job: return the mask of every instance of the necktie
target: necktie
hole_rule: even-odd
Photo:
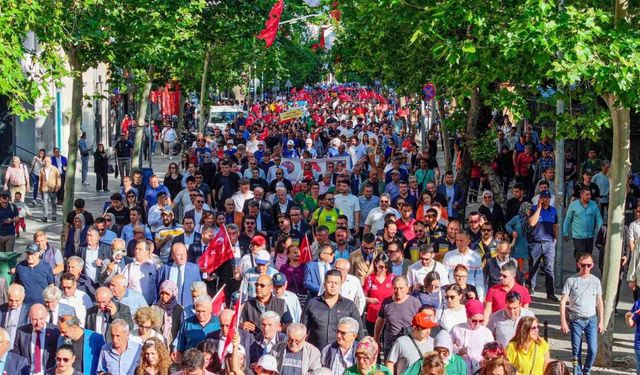
[[[55,324],[54,321],[54,316],[53,311],[49,311],[49,323],[54,324]]]
[[[41,344],[40,337],[41,333],[40,331],[36,331],[36,339],[34,351],[34,372],[39,374],[42,370],[42,361]]]
[[[102,323],[101,330],[102,335],[106,335],[108,320],[108,314],[107,312],[103,312],[103,319]]]
[[[178,266],[177,286],[178,292],[178,300],[182,301],[181,300],[182,295],[183,277],[183,273],[182,266]]]

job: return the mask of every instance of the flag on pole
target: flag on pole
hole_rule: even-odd
[[[284,8],[284,4],[283,0],[279,0],[272,8],[269,14],[269,18],[265,21],[265,27],[260,33],[257,38],[265,40],[267,48],[271,46],[274,42],[276,38],[282,12]]]
[[[311,254],[309,242],[306,234],[305,234],[301,242],[300,247],[300,258],[299,260],[301,264],[305,264],[312,261],[312,256]]]
[[[212,300],[212,314],[218,316],[225,307],[226,296],[224,290],[226,284],[223,284],[223,285],[215,295]]]
[[[240,293],[238,299],[235,304],[233,317],[229,327],[229,330],[225,340],[224,347],[222,353],[231,353],[230,347],[233,338],[238,331],[239,327],[239,322],[240,308],[242,301],[242,284],[240,288]]]
[[[208,273],[212,273],[224,263],[229,260],[234,258],[233,248],[224,225],[222,225],[216,235],[212,238],[203,254],[199,260],[199,266],[202,271]]]

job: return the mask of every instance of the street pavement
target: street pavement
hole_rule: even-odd
[[[571,350],[570,337],[560,332],[559,303],[548,301],[544,289],[543,276],[540,275],[537,291],[533,296],[533,302],[530,308],[540,320],[540,324],[548,323],[548,334],[552,359],[559,359],[571,364]],[[620,301],[618,309],[622,314],[615,314],[615,332],[614,336],[615,360],[616,365],[614,369],[593,368],[592,374],[627,374],[635,372],[635,359],[633,350],[634,330],[625,326],[623,314],[632,307],[632,296],[626,285],[622,285]],[[111,193],[119,190],[120,179],[114,179],[113,174],[109,174],[109,188],[112,192],[95,192],[96,179],[91,160],[88,186],[81,185],[80,168],[77,169],[75,193],[75,198],[83,198],[86,203],[86,209],[96,217],[102,211],[104,204],[108,201]],[[41,230],[46,232],[50,241],[60,247],[60,237],[64,219],[61,215],[61,209],[59,205],[58,221],[45,223],[39,221],[43,213],[41,205],[31,209],[33,216],[27,219],[27,233],[23,234],[16,242],[16,252],[23,253],[26,245],[32,240],[32,236],[35,231]],[[571,241],[566,241],[564,249],[565,256],[561,259],[556,258],[556,261],[562,261],[565,278],[575,271],[575,263]],[[154,172],[159,176],[162,181],[170,161],[156,154],[152,159]],[[439,151],[437,157],[439,165],[444,167],[443,152]],[[466,211],[475,210],[480,205],[476,204],[470,204]],[[600,277],[600,273],[596,266],[593,273]],[[560,298],[561,287],[557,287],[556,294]],[[583,355],[586,355],[586,344],[583,344]],[[148,162],[144,162],[144,166],[148,167]],[[180,161],[174,157],[175,162]]]

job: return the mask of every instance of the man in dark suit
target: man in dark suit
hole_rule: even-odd
[[[184,243],[174,243],[171,250],[171,254],[173,261],[173,265],[165,265],[159,270],[157,282],[159,287],[166,280],[171,280],[175,282],[178,288],[178,294],[176,298],[179,304],[183,306],[190,306],[192,303],[192,297],[189,288],[192,283],[198,281],[202,281],[199,268],[196,264],[187,262],[187,249]]]
[[[73,275],[76,279],[77,289],[84,292],[89,296],[92,301],[95,301],[95,297],[97,285],[97,283],[89,278],[83,273],[84,265],[84,260],[78,256],[73,256],[67,259],[67,271]]]
[[[301,208],[297,206],[292,206],[289,213],[291,224],[292,229],[298,232],[302,237],[306,234],[310,244],[313,239],[312,237],[311,228],[309,224],[304,220]]]
[[[249,206],[251,202],[255,202],[258,206],[259,211],[265,213],[270,214],[272,207],[272,203],[264,199],[264,189],[261,187],[257,187],[253,189],[254,194],[254,198],[249,199],[244,202],[243,207],[243,212],[245,215],[249,213]]]
[[[255,218],[256,222],[256,231],[260,232],[267,236],[269,235],[274,228],[273,218],[270,213],[266,213],[260,209],[257,202],[249,202],[248,216]]]
[[[88,309],[86,317],[85,328],[96,332],[104,336],[107,342],[111,342],[110,326],[112,321],[119,319],[125,320],[129,325],[130,329],[133,329],[133,322],[129,307],[113,300],[113,295],[109,288],[101,287],[96,290],[96,304]]]
[[[28,323],[28,306],[24,305],[25,291],[23,286],[18,284],[12,284],[8,289],[8,302],[4,304],[0,305],[0,326],[6,329],[9,334],[10,340],[10,346],[13,347],[16,332],[19,327]]]
[[[280,315],[272,311],[265,311],[260,317],[260,332],[254,340],[249,350],[249,355],[246,356],[250,361],[250,363],[256,363],[261,356],[265,354],[269,354],[275,345],[283,341],[287,340],[286,334],[280,331],[281,327]],[[253,338],[253,335],[247,335],[250,336]]]
[[[287,194],[288,190],[284,187],[280,186],[276,188],[276,194],[271,213],[272,217],[278,217],[279,214],[284,213],[288,214],[290,209],[295,203],[289,198]]]
[[[37,374],[41,374],[47,369],[55,366],[55,355],[57,347],[58,338],[60,333],[56,326],[47,322],[48,315],[45,306],[41,304],[33,304],[29,311],[29,318],[32,322],[17,329],[13,352],[27,359],[29,365],[32,373]]]
[[[27,359],[17,354],[8,351],[11,347],[9,342],[10,340],[9,333],[4,329],[0,327],[0,358],[3,358],[6,354],[6,359],[4,365],[4,369],[3,373],[14,375],[30,375],[30,368]]]

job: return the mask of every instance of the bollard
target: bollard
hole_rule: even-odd
[[[573,371],[573,375],[577,375],[578,373],[578,359],[577,357],[573,357],[572,359]]]
[[[548,342],[548,322],[546,319],[543,323],[544,328],[543,329],[543,334],[544,340]]]

